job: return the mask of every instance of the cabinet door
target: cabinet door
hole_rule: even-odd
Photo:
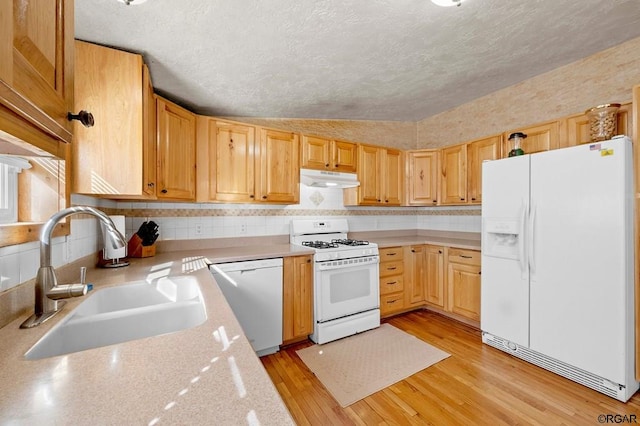
[[[445,309],[445,292],[444,269],[444,256],[443,247],[427,245],[425,248],[425,299],[427,303]]]
[[[409,205],[437,205],[437,169],[438,151],[417,151],[415,152],[409,152],[409,177],[408,181],[409,201]]]
[[[358,194],[358,204],[367,205],[377,205],[381,203],[382,199],[381,189],[382,187],[382,178],[381,171],[383,150],[374,146],[360,145],[358,149],[358,174],[360,185],[357,190]]]
[[[330,170],[333,166],[331,149],[332,141],[328,139],[313,136],[301,135],[301,146],[302,158],[301,167],[305,168],[321,170]]]
[[[475,141],[467,145],[468,161],[468,195],[469,203],[476,204],[480,204],[482,200],[482,162],[486,160],[495,160],[500,158],[501,154],[501,145],[502,139],[501,134],[484,139]]]
[[[516,132],[521,132],[526,134],[527,138],[524,139],[522,148],[525,154],[530,154],[538,152],[551,150],[559,148],[559,122],[556,121],[551,122],[531,127],[518,129],[508,132],[503,135],[503,147],[502,151],[504,156],[507,156],[511,149],[513,149],[512,142],[508,140],[509,134]]]
[[[85,127],[76,120],[74,126],[74,142],[72,146],[74,179],[73,192],[85,194],[132,195],[142,195],[143,187],[143,132],[143,90],[143,65],[141,56],[123,51],[85,42],[75,41],[75,64],[78,77],[75,81],[75,109],[85,108],[94,114],[95,123],[93,127]]]
[[[412,306],[424,304],[425,262],[425,245],[417,245],[408,247],[407,248],[409,252],[407,256],[410,262],[409,275],[405,285],[406,306]]]
[[[480,267],[475,265],[461,264],[460,263],[448,262],[447,280],[448,288],[448,305],[447,310],[475,321],[480,321],[480,302],[481,286]]]
[[[402,152],[400,150],[386,149],[384,153],[384,196],[384,205],[389,205],[400,206],[403,192],[404,172],[404,165]]]
[[[341,172],[348,172],[355,173],[357,170],[357,144],[350,142],[335,140],[332,145],[332,159],[334,162],[332,165],[334,170]]]
[[[143,81],[142,85],[143,93],[142,108],[143,128],[142,151],[142,179],[143,185],[142,190],[144,195],[150,198],[156,198],[157,164],[156,124],[156,109],[153,88],[148,67],[143,64]]]
[[[440,152],[441,168],[441,196],[440,200],[442,204],[465,204],[467,198],[466,189],[467,183],[466,172],[467,168],[466,145],[458,145],[450,147],[444,148]]]
[[[254,151],[256,144],[255,137],[256,127],[219,121],[207,118],[199,118],[199,128],[201,124],[200,120],[206,120],[209,128],[207,133],[210,135],[209,152],[206,159],[199,156],[198,160],[207,163],[202,167],[209,167],[209,176],[207,180],[209,194],[207,199],[211,201],[248,202],[255,201],[255,156]]]
[[[263,128],[260,132],[259,158],[258,173],[260,194],[259,201],[293,204],[299,202],[299,138],[297,134]]]
[[[313,269],[312,256],[298,256],[283,258],[283,340],[285,341],[307,336],[313,332]]]
[[[559,146],[564,147],[573,146],[590,142],[589,120],[585,113],[566,118],[566,133],[560,138]],[[633,131],[631,124],[630,115],[632,111],[632,103],[627,103],[622,105],[618,111],[617,118],[617,134],[631,136]]]
[[[36,123],[40,129],[66,142],[71,142],[72,127],[67,118],[67,114],[73,107],[73,63],[74,21],[73,0],[54,0],[46,1],[26,0],[0,1],[0,81],[0,102],[29,121]]]
[[[156,95],[157,116],[158,176],[158,198],[169,199],[191,200],[195,199],[195,115],[188,111]]]

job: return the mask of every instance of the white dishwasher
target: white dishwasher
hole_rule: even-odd
[[[283,306],[283,258],[271,259],[214,264],[210,265],[210,270],[258,356],[268,355],[277,352],[283,340],[283,326],[282,322]]]

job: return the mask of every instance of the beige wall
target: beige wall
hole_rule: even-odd
[[[640,37],[624,43],[591,56],[488,95],[417,123],[417,148],[431,148],[459,143],[582,112],[589,108],[603,103],[632,101],[632,86],[640,83]]]
[[[322,136],[356,142],[406,149],[414,149],[416,145],[416,122],[376,121],[330,120],[294,119],[278,119],[243,117],[234,117],[228,119],[264,126],[312,135]]]

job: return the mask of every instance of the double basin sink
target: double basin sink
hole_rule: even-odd
[[[207,319],[204,301],[197,281],[193,276],[164,277],[152,283],[138,281],[98,290],[81,303],[49,331],[25,354],[25,358],[35,360],[95,348],[187,329],[201,324]]]

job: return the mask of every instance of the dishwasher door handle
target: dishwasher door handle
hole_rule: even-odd
[[[254,272],[258,269],[244,269],[246,270],[241,270],[240,273],[243,274],[251,272]]]

